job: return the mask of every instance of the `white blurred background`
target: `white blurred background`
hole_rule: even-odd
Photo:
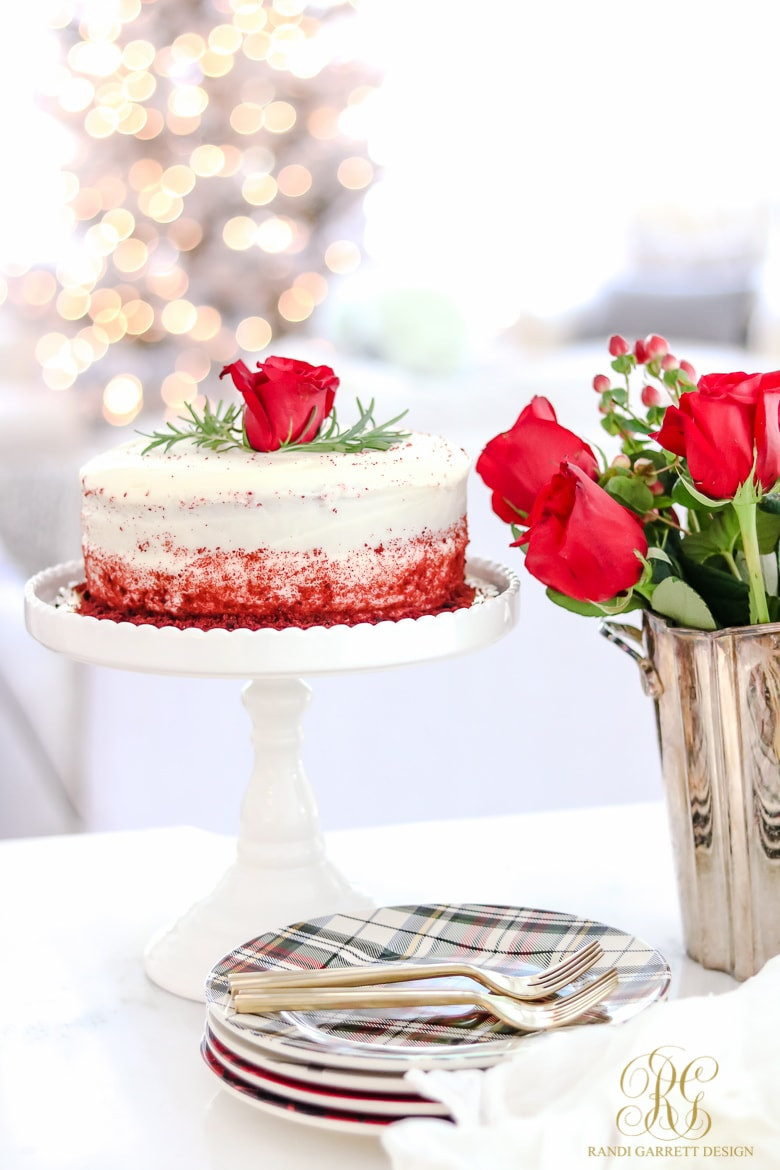
[[[31,572],[78,555],[79,467],[87,456],[218,391],[220,364],[282,352],[332,364],[342,378],[341,403],[375,394],[382,415],[409,407],[411,425],[457,439],[475,457],[536,392],[551,397],[563,423],[599,441],[592,376],[606,369],[604,339],[617,330],[632,338],[659,331],[700,370],[776,367],[780,362],[780,165],[775,147],[775,42],[769,5],[658,1],[652,8],[603,0],[529,4],[522,0],[375,0],[314,4],[299,0],[43,0],[8,12],[0,50],[0,122],[4,168],[0,224],[0,836],[180,823],[233,832],[250,765],[249,727],[236,683],[148,677],[77,665],[37,645],[23,629],[21,588]],[[304,756],[326,827],[646,800],[661,795],[653,713],[631,662],[600,638],[595,624],[557,610],[524,573],[521,623],[501,644],[450,663],[314,681]],[[523,570],[476,477],[469,488],[472,550]]]

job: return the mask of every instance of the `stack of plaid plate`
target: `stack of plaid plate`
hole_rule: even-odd
[[[340,914],[300,923],[262,935],[231,952],[212,970],[207,981],[207,1018],[201,1049],[205,1062],[227,1090],[253,1106],[312,1125],[349,1132],[370,1133],[394,1121],[411,1116],[447,1116],[445,1107],[414,1092],[403,1076],[412,1068],[488,1068],[528,1041],[483,1011],[461,1007],[267,1013],[262,1015],[237,1013],[232,1006],[228,977],[238,973],[328,968],[407,960],[435,962],[455,958],[515,974],[531,973],[597,937],[605,956],[587,977],[615,965],[620,976],[617,990],[599,1007],[599,1017],[607,1021],[624,1020],[665,995],[669,985],[669,966],[657,951],[621,930],[558,912],[472,904],[383,907],[364,917]],[[469,980],[451,976],[436,983],[469,987]]]

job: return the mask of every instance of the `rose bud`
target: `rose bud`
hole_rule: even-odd
[[[246,404],[244,417],[247,441],[255,451],[276,452],[284,443],[307,443],[316,436],[324,419],[330,415],[339,381],[330,367],[322,366],[315,367],[304,360],[272,357],[257,363],[258,372],[253,372],[240,360],[225,366],[220,374],[220,378],[230,375],[237,390],[243,395]]]
[[[661,364],[662,370],[674,370],[680,368],[680,363],[674,355],[667,353],[662,360]]]
[[[603,602],[632,587],[640,580],[643,568],[640,558],[647,556],[647,541],[638,518],[620,504],[578,466],[566,461],[538,495],[527,521],[528,530],[513,546],[526,546],[526,567],[530,573],[548,587],[580,601]]]
[[[650,383],[646,383],[643,387],[641,393],[641,401],[645,407],[659,406],[663,400],[663,396],[661,390],[657,387]]]
[[[770,492],[780,477],[780,370],[768,373],[750,375],[743,372],[707,375],[700,380],[697,393],[688,392],[681,394],[678,406],[672,405],[666,410],[660,430],[651,436],[666,450],[685,459],[688,472],[697,490],[715,500],[732,499],[741,485],[751,480]]]
[[[599,374],[594,377],[592,385],[594,390],[599,393],[603,393],[607,391],[611,388],[611,383],[609,378],[605,375]]]
[[[696,376],[696,372],[693,366],[687,361],[684,360],[680,362],[680,368],[686,375],[691,382],[695,384],[697,380]]]
[[[634,345],[634,354],[638,363],[643,365],[647,360],[648,356],[645,344],[643,340],[637,340]]]
[[[613,468],[629,470],[631,467],[631,463],[630,458],[626,455],[621,453],[615,456],[611,462],[610,466]]]
[[[664,357],[669,351],[668,341],[659,335],[649,335],[645,340],[645,347],[647,360],[653,360]]]
[[[609,353],[614,357],[625,356],[629,351],[629,347],[625,338],[618,334],[616,334],[610,337],[608,345]]]
[[[545,486],[564,460],[571,462],[582,468],[590,478],[597,478],[599,469],[598,460],[588,444],[558,423],[554,408],[546,398],[536,395],[523,410],[512,428],[489,441],[477,461],[476,470],[492,493],[492,506],[497,515],[506,522],[517,522],[519,516],[529,513],[540,490]]]

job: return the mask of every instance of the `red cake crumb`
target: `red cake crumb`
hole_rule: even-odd
[[[105,556],[85,548],[86,578],[80,612],[92,616],[160,626],[249,629],[349,625],[419,617],[471,605],[474,591],[464,584],[466,536],[465,521],[437,534],[426,533],[412,540],[386,541],[367,558],[361,554],[342,560],[330,559],[321,548],[293,552],[268,549],[248,550],[187,550],[170,547],[173,568],[164,572],[117,556]],[[162,539],[163,548],[171,542],[169,537]]]
[[[262,620],[249,615],[224,614],[184,618],[115,608],[93,599],[83,582],[76,590],[80,597],[78,612],[84,616],[140,625],[152,625],[158,628],[171,627],[181,629],[196,628],[204,631],[214,629],[236,630],[241,629],[247,630],[324,627],[339,625],[375,624],[385,620],[415,619],[430,614],[435,615],[469,607],[474,603],[475,589],[464,583],[457,588],[447,603],[434,610],[413,606],[397,608],[391,617],[357,609],[335,620],[332,615],[309,614],[294,621],[280,614]]]

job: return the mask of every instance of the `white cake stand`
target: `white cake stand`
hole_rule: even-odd
[[[518,618],[519,579],[501,565],[477,559],[468,562],[468,577],[477,587],[477,599],[471,607],[438,615],[370,625],[228,631],[148,627],[83,616],[66,603],[68,588],[84,579],[82,564],[76,561],[48,568],[26,583],[25,612],[28,631],[45,646],[86,663],[148,673],[223,678],[249,678],[242,697],[253,724],[254,767],[242,805],[236,859],[213,892],[149,941],[145,954],[145,969],[155,983],[178,995],[197,1000],[204,998],[204,981],[212,966],[233,948],[265,931],[316,916],[339,912],[364,912],[373,903],[352,887],[327,859],[315,801],[301,761],[301,719],[311,693],[302,676],[383,669],[460,655],[491,644],[512,629]]]

